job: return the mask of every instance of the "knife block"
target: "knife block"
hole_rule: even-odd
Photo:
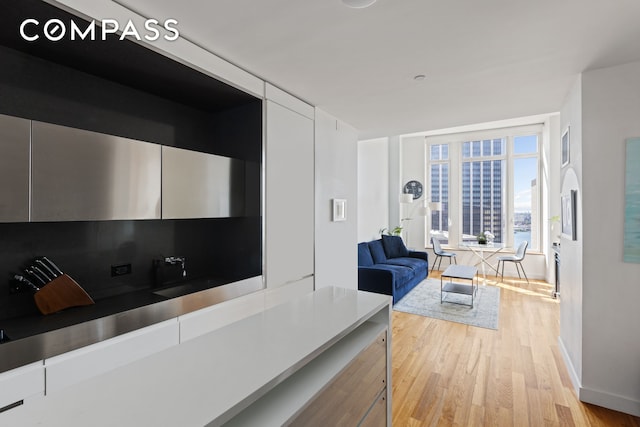
[[[78,283],[72,278],[66,274],[61,275],[42,287],[34,294],[34,298],[36,305],[41,313],[45,315],[57,312],[70,307],[91,305],[95,302]]]

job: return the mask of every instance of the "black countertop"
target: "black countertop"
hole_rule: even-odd
[[[202,279],[181,283],[175,286],[162,289],[144,289],[98,300],[93,306],[73,307],[51,315],[37,315],[5,320],[0,325],[8,340],[0,344],[0,373],[33,362],[60,354],[166,320],[252,292],[262,289],[262,280],[232,282],[219,279]]]
[[[74,307],[48,315],[35,315],[3,320],[1,323],[6,335],[13,341],[74,325],[107,316],[167,300],[168,298],[157,295],[147,289],[107,298],[96,300],[94,305]]]

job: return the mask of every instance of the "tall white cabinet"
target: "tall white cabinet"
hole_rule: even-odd
[[[286,287],[306,291],[313,290],[314,254],[314,109],[309,105],[268,84],[265,91],[266,96],[265,109],[266,113],[265,130],[265,263],[264,274],[267,288]]]
[[[316,207],[315,230],[315,285],[316,289],[328,286],[336,286],[353,289],[357,288],[357,131],[352,127],[316,107],[315,122],[315,203]],[[346,200],[346,219],[342,221],[334,221],[332,214],[332,202],[335,198]]]

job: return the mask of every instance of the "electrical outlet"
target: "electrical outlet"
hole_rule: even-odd
[[[132,270],[132,266],[129,262],[129,264],[116,265],[112,265],[111,268],[111,277],[113,277],[131,274]]]

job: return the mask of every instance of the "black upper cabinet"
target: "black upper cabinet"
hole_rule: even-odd
[[[4,0],[0,20],[0,90],[0,113],[139,140],[253,161],[261,161],[262,100],[130,40],[120,40],[116,34],[104,40],[70,40],[66,38],[55,43],[43,37],[33,42],[23,40],[18,29],[26,18],[33,18],[42,23],[54,18],[66,23],[75,21],[80,28],[85,28],[88,22],[40,0]]]
[[[183,104],[209,112],[217,112],[244,105],[255,100],[253,96],[155,52],[130,40],[120,40],[118,35],[109,35],[106,40],[71,40],[67,37],[54,43],[44,37],[32,42],[24,41],[20,35],[19,29],[22,22],[29,18],[37,19],[42,25],[50,19],[58,19],[65,23],[76,22],[79,28],[84,28],[88,25],[87,21],[39,0],[3,0],[0,33],[0,44],[38,58],[42,59],[159,96],[177,103]]]

